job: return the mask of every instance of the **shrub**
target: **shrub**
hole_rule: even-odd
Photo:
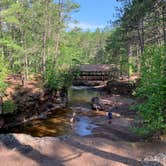
[[[2,57],[0,54],[0,96],[3,96],[3,94],[7,86],[6,82],[5,84],[5,80],[7,73],[7,66],[5,62],[4,61],[3,55]]]
[[[47,86],[50,90],[54,91],[52,90],[59,90],[63,88],[68,88],[71,84],[72,78],[72,74],[70,72],[68,67],[62,66],[58,68],[50,67],[48,67],[45,73],[45,82],[46,88]]]
[[[165,48],[163,47],[153,46],[148,48],[147,48],[141,58],[141,80],[140,85],[136,91],[136,94],[141,98],[145,98],[144,102],[140,104],[139,103],[136,107],[139,111],[139,115],[143,120],[142,127],[136,130],[139,134],[144,135],[152,134],[153,133],[166,131],[166,85],[165,64],[166,60],[165,55]]]
[[[8,113],[13,113],[16,109],[17,108],[15,104],[12,100],[8,100],[4,101],[2,109],[3,109],[3,113],[5,114]]]

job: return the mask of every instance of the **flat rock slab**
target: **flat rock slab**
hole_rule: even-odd
[[[157,155],[159,154],[165,154],[166,148],[166,144],[156,143],[141,143],[139,142],[131,143],[124,141],[112,141],[106,138],[90,137],[68,136],[61,137],[57,138],[53,137],[42,137],[44,138],[33,137],[23,134],[9,134],[7,135],[0,135],[0,149],[1,153],[0,158],[0,166],[57,166],[61,165],[72,166],[78,166],[81,162],[81,165],[90,166],[123,166],[127,165],[134,166],[141,165],[146,162],[146,163],[160,164],[160,166],[165,166],[163,162],[163,155]],[[157,160],[153,160],[153,158],[149,158],[145,159],[145,156],[156,156]]]

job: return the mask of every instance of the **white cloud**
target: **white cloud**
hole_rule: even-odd
[[[84,30],[92,30],[92,31],[98,28],[101,29],[105,27],[104,25],[99,25],[87,23],[80,22],[80,23],[73,24],[75,23],[73,23],[69,24],[69,28],[79,27]]]

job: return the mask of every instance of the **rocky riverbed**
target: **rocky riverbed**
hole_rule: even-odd
[[[123,166],[127,165],[132,166],[165,166],[166,161],[166,157],[165,150],[166,146],[164,144],[160,143],[133,142],[121,140],[117,141],[111,139],[101,134],[100,137],[92,136],[81,137],[74,135],[58,137],[41,137],[43,138],[34,137],[24,134],[9,134],[5,135],[0,135],[0,148],[1,152],[0,159],[0,166],[12,166],[10,165],[20,166],[56,166],[64,165],[69,166],[76,166],[81,163],[81,165],[85,166],[89,165],[90,166]]]
[[[73,122],[69,133],[56,137],[35,137],[25,134],[19,134],[9,133],[0,135],[0,166],[12,166],[10,165],[19,166],[57,166],[61,165],[72,166],[76,166],[80,164],[84,166],[126,166],[124,165],[133,166],[166,166],[166,142],[165,136],[160,137],[163,139],[154,138],[150,140],[141,138],[131,132],[130,128],[132,127],[135,118],[136,112],[128,108],[135,103],[135,100],[129,97],[118,95],[98,95],[98,93],[94,93],[93,95],[97,96],[105,109],[102,111],[98,111],[92,110],[89,101],[91,101],[92,96],[92,91],[86,93],[86,102],[84,98],[85,92],[79,93],[75,92],[72,92],[72,101],[70,106],[73,112],[75,112],[75,121]],[[108,119],[107,112],[112,111],[112,119]],[[82,121],[85,116],[84,126],[78,130]],[[81,135],[78,131],[82,132],[85,128],[85,134]],[[47,128],[42,127],[43,132],[47,130]],[[70,117],[67,122],[70,122]],[[83,104],[79,103],[83,102]]]

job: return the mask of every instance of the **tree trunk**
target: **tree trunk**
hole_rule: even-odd
[[[22,79],[23,86],[26,86],[28,79],[28,73],[29,75],[28,68],[28,57],[27,52],[24,52],[24,71]],[[22,40],[22,45],[25,51],[27,47],[26,42],[26,33],[22,31],[22,35],[21,33],[22,37],[21,36]]]
[[[56,60],[58,56],[59,52],[59,44],[60,38],[60,34],[58,33],[61,33],[57,31],[57,33],[55,35],[55,49],[54,60],[54,64],[56,64]]]
[[[24,61],[24,70],[21,78],[22,82],[22,86],[26,86],[28,78],[28,57],[26,53],[25,52]]]
[[[139,41],[141,51],[141,55],[143,53],[144,49],[144,27],[143,18],[141,18],[140,22],[138,24],[138,29],[137,29]]]
[[[25,54],[25,81],[29,80],[28,79],[28,57],[26,53]]]
[[[44,73],[46,69],[46,32],[44,32],[43,37],[43,48],[42,61],[42,72]]]
[[[45,4],[44,2],[45,7],[44,14],[43,12],[44,18],[44,26],[43,41],[43,45],[42,60],[42,71],[44,75],[46,68],[46,45],[47,39],[48,29],[50,28],[47,27],[48,19],[48,7],[49,3],[48,0],[45,0]]]
[[[0,114],[3,114],[3,99],[0,95]]]
[[[131,48],[131,47],[130,43],[128,43],[127,56],[127,75],[129,80],[130,76],[130,57],[132,53]]]
[[[0,38],[4,37],[3,36],[2,29],[2,21],[0,16]],[[1,10],[0,9],[0,11],[1,11]]]
[[[164,2],[162,11],[163,23],[163,29],[164,43],[165,48],[166,46],[166,2]]]
[[[61,21],[62,17],[61,19],[62,9],[62,4],[61,0],[59,0],[58,4],[59,8],[58,13],[58,20],[59,18],[58,23],[56,30],[55,37],[55,46],[54,61],[54,65],[56,65],[56,61],[59,53],[59,49],[60,35],[60,29],[61,23],[62,19]]]
[[[140,59],[140,51],[139,46],[140,45],[136,46],[136,62],[138,75],[140,72],[140,66],[141,68]]]

